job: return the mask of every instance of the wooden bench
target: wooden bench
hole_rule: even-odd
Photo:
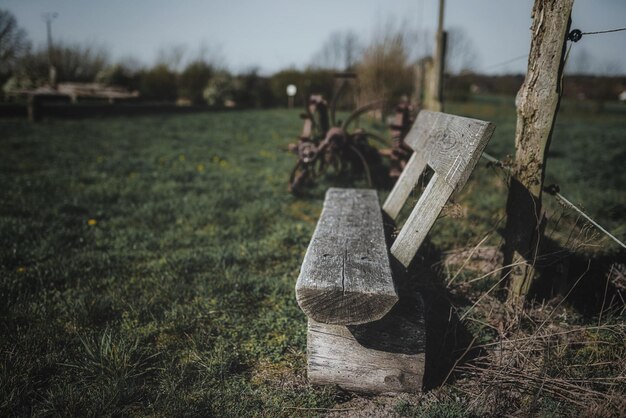
[[[304,259],[296,286],[297,303],[308,317],[308,378],[315,384],[336,384],[350,390],[376,392],[421,391],[424,366],[425,334],[422,302],[419,297],[401,305],[393,276],[408,267],[448,199],[464,186],[494,130],[492,123],[435,112],[422,111],[405,139],[414,152],[381,209],[394,221],[428,165],[434,171],[430,180],[388,252],[380,203],[375,190],[330,188],[327,192],[322,212]]]

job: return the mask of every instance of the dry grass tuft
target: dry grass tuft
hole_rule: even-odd
[[[449,394],[455,392],[461,394],[467,415],[500,416],[516,410],[528,415],[549,410],[556,416],[579,414],[586,416],[621,416],[626,409],[626,331],[622,311],[614,305],[592,318],[582,316],[567,304],[567,295],[539,303],[535,302],[522,306],[507,305],[490,291],[486,292],[474,288],[477,278],[468,278],[460,282],[461,271],[492,283],[500,278],[501,257],[494,248],[476,248],[448,253],[444,263],[448,273],[450,292],[476,299],[470,308],[458,308],[458,314],[476,337],[466,352],[481,353],[470,361],[457,363],[452,372],[457,378],[453,386],[442,392]],[[616,267],[608,274],[608,281],[619,282],[621,270]]]

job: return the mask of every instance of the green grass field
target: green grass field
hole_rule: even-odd
[[[287,192],[287,178],[296,158],[285,150],[301,129],[298,111],[270,110],[152,117],[54,120],[32,125],[23,120],[0,120],[0,335],[0,416],[46,415],[259,416],[315,415],[354,396],[338,390],[307,385],[305,369],[306,321],[295,301],[293,289],[303,255],[319,214],[325,189],[334,184],[365,186],[365,181],[328,175],[304,196],[295,197]],[[626,177],[622,162],[626,159],[626,108],[598,115],[565,107],[553,141],[547,181],[559,183],[564,194],[621,237],[625,239]],[[431,233],[432,244],[443,252],[477,243],[503,217],[506,187],[497,171],[481,164],[458,201],[466,215],[461,219],[444,218]],[[498,125],[488,151],[500,158],[513,151],[515,118],[511,100],[495,99],[452,105],[449,112],[492,120]],[[395,413],[420,415],[418,410],[399,403]],[[616,248],[602,238],[600,251],[611,253]]]

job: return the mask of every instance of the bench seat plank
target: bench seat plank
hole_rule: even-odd
[[[296,285],[296,298],[301,308],[309,318],[322,323],[348,325],[367,323],[381,318],[394,306],[398,299],[392,276],[384,233],[382,216],[377,191],[368,189],[348,189],[330,188],[327,192],[322,213],[306,253]]]
[[[425,362],[426,331],[423,301],[419,294],[405,295],[384,318],[371,323],[353,326],[348,326],[321,324],[309,319],[307,339],[308,363],[308,378],[312,384],[335,384],[347,390],[378,393],[393,392],[408,392],[415,393],[421,391]]]

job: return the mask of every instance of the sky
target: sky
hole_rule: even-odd
[[[0,8],[11,11],[36,45],[44,45],[46,38],[46,29],[42,14],[55,11],[59,15],[52,23],[53,40],[96,44],[106,48],[114,61],[131,57],[147,65],[153,64],[160,49],[186,44],[190,56],[202,48],[219,53],[230,71],[241,72],[257,66],[265,75],[289,67],[303,68],[311,63],[314,55],[333,31],[354,30],[366,43],[385,22],[392,21],[418,31],[435,30],[439,0],[177,0],[0,0]],[[493,74],[526,72],[526,59],[522,58],[529,51],[532,0],[446,0],[444,28],[462,28],[477,55],[474,71]],[[605,74],[626,74],[626,32],[586,36],[573,46],[568,67]],[[574,5],[572,27],[586,32],[626,27],[626,0],[577,0]]]

